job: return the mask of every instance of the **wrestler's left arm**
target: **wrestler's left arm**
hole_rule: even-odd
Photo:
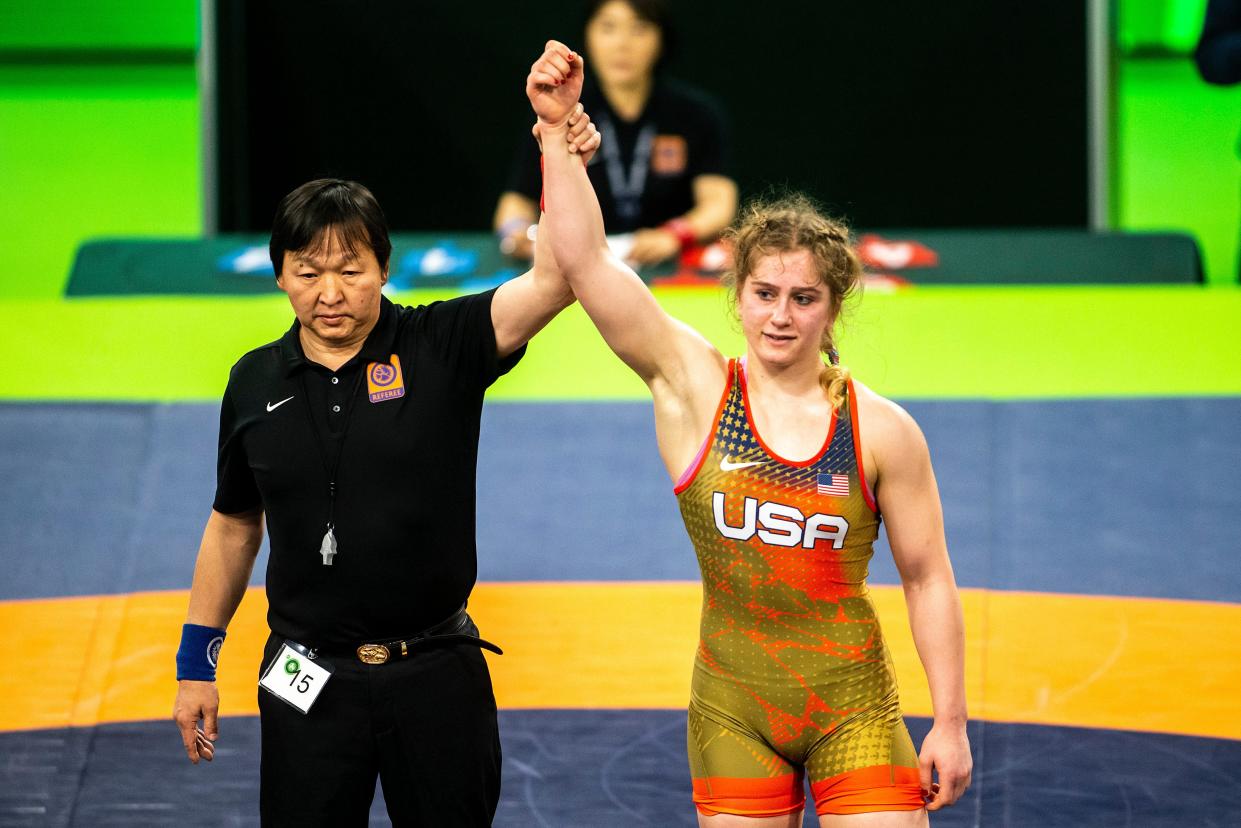
[[[501,358],[518,349],[549,323],[554,316],[574,301],[574,295],[556,264],[540,217],[540,228],[535,244],[535,255],[531,270],[501,286],[492,300],[491,312],[498,354]],[[600,145],[601,137],[578,101],[582,82],[581,66],[553,94],[569,124],[569,153],[580,155],[583,163],[588,162]]]
[[[927,809],[932,811],[954,803],[971,784],[972,762],[966,730],[967,715],[964,682],[964,624],[960,600],[946,545],[941,503],[926,441],[915,421],[903,409],[856,383],[860,421],[863,425],[862,443],[875,493],[904,591],[912,633],[931,691],[934,722],[919,752],[921,783],[928,800]],[[938,785],[933,784],[932,769],[938,773]]]

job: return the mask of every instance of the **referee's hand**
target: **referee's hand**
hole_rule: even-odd
[[[218,736],[218,715],[219,697],[215,682],[187,680],[180,680],[172,716],[180,731],[184,747],[191,762],[197,764],[200,758],[212,761],[214,754],[214,743]],[[204,723],[201,730],[197,724],[200,720]]]
[[[578,103],[574,106],[568,118],[568,124],[569,130],[567,136],[569,143],[569,153],[580,155],[584,165],[589,164],[590,160],[601,145],[602,137],[588,115],[583,109],[582,104]],[[537,121],[532,128],[532,132],[542,152],[541,122]]]

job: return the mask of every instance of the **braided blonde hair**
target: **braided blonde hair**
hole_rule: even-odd
[[[850,373],[839,361],[834,341],[834,328],[845,300],[856,293],[861,283],[862,264],[850,240],[848,227],[842,222],[826,217],[812,200],[800,193],[769,200],[760,200],[749,203],[737,221],[723,235],[733,246],[733,266],[723,276],[722,283],[730,289],[735,305],[746,281],[759,259],[766,255],[803,249],[810,253],[822,282],[829,290],[829,311],[831,322],[824,330],[819,350],[829,358],[818,377],[833,411],[843,403]]]

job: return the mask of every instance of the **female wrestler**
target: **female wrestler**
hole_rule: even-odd
[[[567,152],[566,126],[549,118],[565,81],[583,71],[581,58],[552,41],[527,78],[527,93],[539,118],[545,162],[545,227],[558,266],[613,351],[646,381],[654,399],[657,439],[703,572],[704,598],[688,720],[688,748],[700,825],[801,825],[803,774],[808,774],[822,826],[925,826],[928,812],[955,802],[969,784],[972,765],[965,727],[962,610],[945,544],[940,503],[925,440],[909,414],[854,380],[835,358],[833,329],[843,301],[856,289],[861,269],[844,227],[823,217],[803,197],[752,207],[731,231],[735,262],[730,284],[747,343],[745,357],[728,361],[697,332],[669,317],[634,273],[608,251],[597,201],[581,164]],[[894,673],[864,581],[882,513],[901,577],[914,638],[929,682],[934,710],[934,725],[917,754],[902,720]]]

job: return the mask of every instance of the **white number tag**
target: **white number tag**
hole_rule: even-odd
[[[258,682],[261,687],[302,712],[306,714],[330,678],[332,671],[331,665],[319,660],[313,659],[305,652],[286,641]]]

